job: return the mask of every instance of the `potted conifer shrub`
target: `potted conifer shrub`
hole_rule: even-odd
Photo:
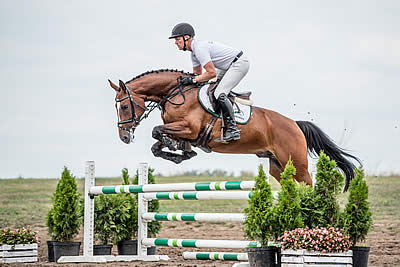
[[[303,182],[302,182],[298,184],[298,189],[300,200],[301,215],[305,226],[311,228],[318,226],[317,222],[319,218],[323,216],[322,211],[317,210],[315,207],[315,200],[313,187],[310,186]]]
[[[352,245],[351,249],[353,252],[353,266],[360,267],[368,266],[368,259],[370,247],[356,246],[358,242],[365,240],[368,233],[372,226],[372,214],[369,209],[368,194],[368,187],[364,178],[364,173],[362,169],[360,170],[356,169],[357,176],[350,182],[349,191],[348,202],[346,205],[341,217],[340,224],[349,236]]]
[[[317,164],[316,183],[314,187],[314,209],[318,211],[319,216],[315,216],[315,220],[310,227],[321,226],[336,225],[339,219],[340,209],[337,197],[340,194],[344,184],[344,178],[342,174],[336,169],[336,163],[333,159],[332,161],[322,150]]]
[[[99,206],[102,211],[108,211],[107,214],[100,215],[100,209],[98,210],[95,206],[95,216],[94,229],[96,234],[96,238],[99,240],[102,245],[107,244],[108,246],[102,247],[108,251],[108,247],[112,245],[107,243],[110,242],[115,245],[117,245],[128,236],[130,236],[132,227],[131,216],[131,200],[126,195],[120,194],[114,194],[112,195],[105,195],[107,196],[100,195],[103,197],[95,196],[100,198],[95,204],[102,203],[103,207]],[[96,211],[99,211],[99,213],[96,216]],[[97,245],[93,247],[97,249]]]
[[[247,248],[250,266],[275,266],[276,262],[276,246],[269,246],[269,242],[275,240],[279,236],[275,230],[275,216],[273,206],[273,195],[265,174],[261,165],[260,164],[258,175],[255,179],[255,188],[253,189],[253,193],[248,206],[244,211],[246,216],[245,223],[245,232],[246,236],[261,243],[261,247]]]
[[[297,185],[300,198],[302,218],[305,226],[312,228],[319,226],[327,227],[329,225],[335,226],[337,224],[340,214],[340,209],[337,197],[341,192],[344,182],[344,177],[336,168],[336,162],[332,160],[322,151],[321,151],[317,165],[317,172],[314,187],[308,186],[303,182]]]
[[[274,213],[276,217],[276,221],[274,226],[275,230],[274,231],[277,238],[282,235],[286,231],[291,230],[305,226],[301,215],[301,211],[300,198],[296,183],[293,178],[296,173],[296,170],[291,159],[287,163],[284,171],[281,175],[280,185],[281,183],[281,189],[278,195],[278,200],[274,208]]]
[[[343,228],[339,228],[339,222],[341,217],[337,197],[340,193],[343,186],[344,178],[336,169],[336,162],[332,160],[322,151],[317,166],[316,182],[313,188],[302,183],[297,186],[300,195],[301,213],[305,228],[297,228],[290,231],[286,231],[279,239],[282,245],[282,264],[294,264],[301,261],[305,264],[348,264],[352,262],[352,252],[348,252],[350,245],[350,238]]]
[[[304,223],[302,217],[302,213],[299,193],[296,182],[294,181],[294,177],[296,174],[296,170],[291,159],[290,158],[286,165],[284,170],[281,174],[281,178],[280,182],[281,186],[281,189],[278,195],[278,199],[274,207],[275,221],[273,229],[276,239],[279,240],[279,237],[285,233],[285,231],[289,231],[304,226]],[[278,248],[277,251],[278,266],[282,265],[281,264],[281,248]]]
[[[61,178],[57,185],[57,187],[52,199],[53,201],[53,206],[50,210],[47,215],[46,225],[48,226],[49,235],[51,236],[52,240],[47,242],[48,246],[48,257],[49,261],[57,261],[60,256],[78,256],[81,242],[72,242],[73,238],[78,234],[82,220],[81,220],[79,203],[80,196],[77,190],[77,185],[74,177],[65,166],[61,176]]]
[[[115,213],[119,211],[117,206],[119,202],[115,195],[100,195],[95,197],[94,214],[94,233],[96,240],[101,243],[94,245],[93,250],[93,255],[111,255],[112,247],[112,240],[114,233],[118,231],[118,225],[115,225],[114,216],[115,218]]]
[[[148,233],[147,234],[149,238],[155,238],[158,233],[160,232],[161,228],[161,223],[158,221],[152,221],[148,223],[147,224]],[[155,199],[148,202],[148,212],[157,212],[159,211],[159,207],[160,205],[158,200]],[[155,184],[155,178],[153,174],[155,170],[156,169],[149,168],[148,173],[148,184]],[[147,249],[147,254],[150,255],[156,255],[156,246],[152,246]],[[133,184],[138,184],[138,170],[133,181]],[[136,196],[136,200],[138,203],[137,198],[137,194]]]
[[[119,194],[114,196],[114,210],[118,210],[118,212],[115,212],[114,217],[112,223],[114,226],[114,234],[112,238],[113,243],[117,245],[119,255],[137,255],[137,243],[131,242],[137,235],[137,228],[138,230],[137,221],[137,204],[135,196],[131,194]],[[122,171],[122,185],[129,185],[129,176],[128,169],[124,168]],[[135,254],[129,254],[131,250]]]
[[[130,228],[129,232],[127,232],[125,236],[121,236],[122,239],[118,242],[118,255],[137,255],[137,243],[138,241],[133,238],[137,238],[137,233],[138,229],[137,220],[138,213],[137,206],[138,200],[136,195],[134,199],[131,203],[131,209],[130,214],[132,214],[132,221],[133,223]],[[148,223],[148,237],[155,237],[161,228],[161,223],[157,221],[153,221]],[[153,200],[148,203],[148,212],[159,212],[159,200]],[[148,173],[148,184],[155,184],[155,179],[153,174],[155,169],[149,168]],[[128,170],[124,168],[123,173],[124,184],[129,184],[129,179]],[[156,255],[156,246],[152,246],[147,249],[147,255]],[[134,179],[133,180],[132,184],[138,184],[138,170]]]

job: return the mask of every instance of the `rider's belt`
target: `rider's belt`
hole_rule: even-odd
[[[235,57],[232,62],[233,63],[234,63],[243,55],[243,51],[240,51]]]

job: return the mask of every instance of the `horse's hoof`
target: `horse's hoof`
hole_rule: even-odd
[[[172,161],[177,164],[180,164],[183,160],[183,158],[181,157],[177,157],[173,159],[169,159]]]
[[[161,155],[160,151],[153,151],[152,150],[153,156],[158,157],[162,156]]]
[[[194,151],[192,151],[188,152],[186,150],[183,154],[184,161],[185,160],[192,158],[192,157],[197,156],[197,153]]]
[[[162,146],[161,142],[157,141],[159,142],[157,142],[154,144],[153,145],[151,148],[151,150],[154,156],[156,157],[160,157],[162,153],[162,149],[163,145]]]
[[[168,149],[172,151],[176,151],[177,149],[177,142],[174,140],[170,138],[164,137],[162,140],[163,145],[165,145]]]

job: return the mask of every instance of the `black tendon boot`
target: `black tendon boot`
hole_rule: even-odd
[[[226,126],[225,127],[222,141],[220,138],[215,139],[215,141],[220,142],[222,142],[221,141],[226,143],[233,140],[237,140],[240,139],[240,131],[237,126],[236,122],[234,118],[234,113],[233,109],[232,104],[226,95],[227,94],[221,93],[218,99],[218,102],[222,110],[223,115]]]

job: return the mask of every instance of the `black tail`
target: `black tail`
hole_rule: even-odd
[[[357,161],[361,165],[362,165],[361,161],[356,157],[348,153],[337,145],[318,127],[314,124],[310,122],[306,121],[295,121],[303,133],[306,139],[309,153],[318,157],[321,151],[325,151],[323,152],[331,158],[329,159],[335,160],[338,168],[342,171],[344,175],[346,180],[345,184],[344,191],[347,191],[351,180],[354,178],[355,174],[354,169],[356,168],[354,164],[344,157],[352,158]]]

